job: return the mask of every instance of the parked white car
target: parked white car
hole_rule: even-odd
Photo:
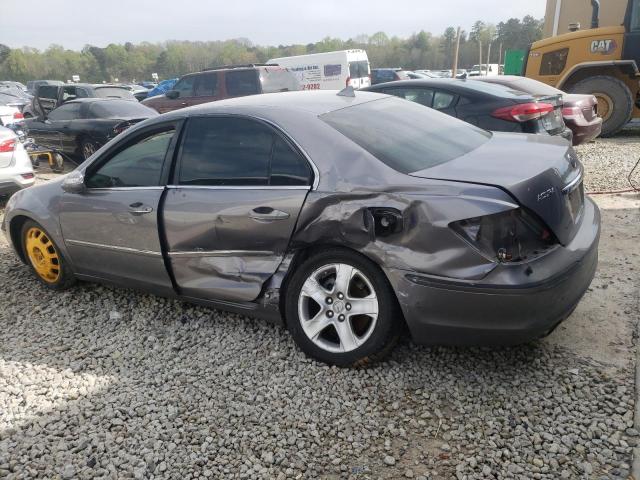
[[[21,189],[32,186],[35,182],[35,176],[29,156],[25,150],[17,135],[10,129],[0,126],[0,196],[10,195],[15,192]]]
[[[312,54],[271,59],[267,62],[285,67],[296,76],[301,86],[301,90],[341,90],[350,85],[356,89],[367,87],[371,85],[370,66],[366,51],[359,49],[347,50]]]
[[[0,126],[7,125],[20,121],[24,119],[24,115],[21,113],[20,109],[16,106],[7,105],[0,103]]]
[[[500,74],[500,69],[501,65],[497,64],[484,64],[480,65],[474,65],[468,73],[468,77],[481,76],[496,76]]]

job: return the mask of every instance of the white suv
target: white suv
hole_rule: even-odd
[[[35,183],[35,176],[29,156],[25,150],[17,135],[12,130],[0,126],[0,196],[9,195],[23,188],[31,186]]]

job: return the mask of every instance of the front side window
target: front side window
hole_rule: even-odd
[[[184,78],[177,82],[173,89],[173,90],[178,91],[181,97],[189,97],[193,96],[193,90],[196,78],[196,76],[190,76]]]
[[[227,71],[225,74],[225,81],[227,93],[230,96],[243,96],[256,94],[260,93],[258,82],[258,77],[256,71],[252,70],[238,70],[236,71]]]
[[[542,75],[559,75],[565,68],[569,51],[568,47],[567,48],[545,53],[542,56],[541,64],[539,74]]]
[[[363,103],[331,112],[320,116],[321,119],[382,162],[395,170],[405,174],[415,172],[441,164],[466,154],[487,142],[491,137],[491,133],[483,130],[457,119],[414,103],[389,97],[382,99]]]
[[[72,120],[76,119],[80,117],[80,111],[81,103],[67,103],[51,111],[48,116],[49,120],[54,121],[61,121]]]
[[[102,188],[135,187],[156,186],[160,185],[162,169],[166,153],[174,133],[174,128],[148,135],[120,151],[109,159],[94,172],[89,175],[85,183],[88,188]]]
[[[213,96],[217,95],[218,85],[217,86],[218,77],[217,73],[209,73],[205,74],[199,75],[195,84],[194,96],[198,97],[205,96]]]
[[[247,186],[286,185],[309,185],[311,174],[306,160],[302,158],[268,126],[250,119],[231,117],[196,117],[189,120],[186,134],[182,149],[178,180],[181,185]]]

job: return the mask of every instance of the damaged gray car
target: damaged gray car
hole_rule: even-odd
[[[491,133],[406,100],[370,92],[342,95],[327,91],[272,94],[232,99],[180,110],[139,123],[107,144],[73,172],[60,179],[19,192],[9,200],[2,226],[19,257],[45,286],[62,290],[78,280],[106,282],[283,322],[305,354],[335,366],[362,365],[385,356],[405,328],[418,344],[516,344],[545,336],[572,312],[591,282],[596,268],[600,223],[598,207],[583,194],[583,169],[571,147],[564,140],[535,135]]]

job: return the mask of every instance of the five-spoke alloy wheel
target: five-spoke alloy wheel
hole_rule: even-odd
[[[286,313],[288,325],[299,346],[308,354],[324,362],[341,366],[364,364],[379,358],[392,346],[397,335],[398,317],[396,302],[386,278],[376,266],[363,256],[344,249],[333,249],[312,256],[297,268],[287,290],[287,304]]]

